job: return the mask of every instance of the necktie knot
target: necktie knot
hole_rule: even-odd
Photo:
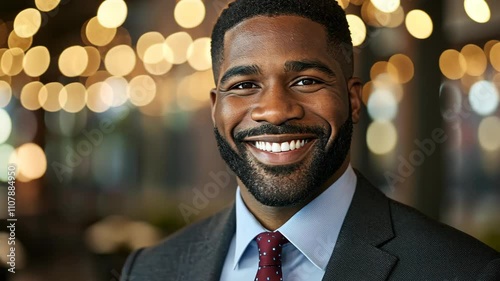
[[[282,280],[281,260],[282,246],[289,241],[279,232],[263,232],[256,236],[255,241],[256,239],[258,247],[259,253],[259,266],[256,278],[255,280],[266,280]]]

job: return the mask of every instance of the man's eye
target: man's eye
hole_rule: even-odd
[[[231,88],[234,89],[247,89],[256,88],[256,85],[254,83],[248,82],[245,82],[238,84]]]
[[[296,83],[296,85],[301,86],[307,86],[321,83],[317,80],[308,78],[309,79],[302,79]]]

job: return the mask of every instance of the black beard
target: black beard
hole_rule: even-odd
[[[341,167],[349,152],[353,129],[352,119],[350,115],[345,123],[340,127],[330,149],[326,148],[331,131],[321,127],[300,126],[287,124],[280,126],[268,124],[253,129],[237,132],[234,137],[238,152],[233,149],[225,138],[219,133],[218,129],[214,128],[216,139],[221,156],[255,198],[261,203],[267,206],[279,207],[290,206],[302,203],[314,194],[318,194],[323,184]],[[316,135],[317,139],[312,150],[312,157],[307,157],[300,162],[288,165],[266,165],[255,160],[247,148],[248,143],[242,141],[246,137],[267,134],[299,134],[306,133]]]

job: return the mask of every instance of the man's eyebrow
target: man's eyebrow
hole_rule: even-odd
[[[310,69],[314,69],[324,73],[325,74],[331,77],[335,77],[336,76],[334,71],[329,67],[325,64],[319,61],[315,60],[303,60],[299,61],[288,61],[285,63],[284,70],[286,72],[301,72]]]
[[[261,73],[260,68],[256,65],[243,65],[241,66],[236,66],[229,69],[225,72],[220,81],[220,84],[223,84],[228,80],[233,77],[237,76],[254,75],[259,74]]]

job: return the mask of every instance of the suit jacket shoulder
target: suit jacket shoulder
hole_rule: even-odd
[[[121,281],[138,281],[147,280],[153,281],[160,280],[164,281],[173,280],[218,280],[222,267],[235,227],[235,219],[234,208],[228,208],[208,218],[193,224],[173,234],[155,246],[138,250],[131,254],[128,258],[122,270]]]

